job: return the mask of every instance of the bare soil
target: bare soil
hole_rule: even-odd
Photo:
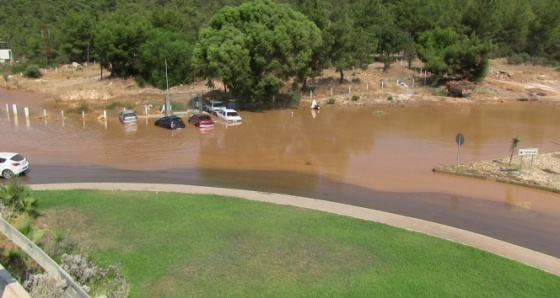
[[[529,65],[509,65],[502,59],[492,61],[488,77],[482,82],[475,85],[469,97],[463,98],[446,96],[446,86],[431,86],[431,76],[422,70],[422,66],[418,61],[409,69],[404,62],[395,62],[388,71],[383,71],[382,64],[374,63],[366,70],[345,71],[345,80],[340,82],[340,74],[332,70],[326,70],[322,76],[309,81],[301,99],[301,106],[308,105],[314,97],[323,106],[344,107],[380,106],[388,105],[411,106],[442,104],[497,104],[514,101],[543,103],[555,105],[560,104],[560,71],[554,68]],[[89,114],[96,117],[109,105],[117,101],[143,111],[143,107],[150,104],[155,107],[149,112],[159,116],[166,93],[181,95],[186,99],[200,93],[203,97],[223,99],[223,86],[217,81],[214,88],[208,88],[203,80],[187,85],[174,87],[167,91],[154,88],[149,86],[141,87],[132,79],[109,78],[105,70],[102,75],[99,65],[95,65],[79,66],[66,65],[54,70],[45,71],[41,79],[26,79],[19,75],[9,77],[3,83],[2,88],[44,94],[46,101],[37,102],[39,106],[49,109],[62,109],[76,112],[85,105],[89,110]],[[550,189],[560,191],[560,154],[554,153],[539,154],[535,159],[532,167],[525,164],[519,169],[521,164],[517,157],[511,162],[519,168],[511,167],[508,157],[498,160],[486,161],[465,165],[445,167],[436,170],[442,172],[459,174]]]

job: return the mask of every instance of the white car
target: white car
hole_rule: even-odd
[[[0,152],[0,173],[4,178],[8,179],[26,172],[28,169],[28,162],[26,158],[21,155],[17,153],[9,152]]]
[[[223,102],[214,100],[210,100],[205,104],[204,109],[206,111],[209,113],[213,114],[217,113],[217,111],[226,107]]]
[[[241,118],[237,111],[232,109],[225,109],[225,108],[216,111],[216,115],[221,119],[227,122],[241,122],[242,119]]]

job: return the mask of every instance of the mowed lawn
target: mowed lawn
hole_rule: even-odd
[[[311,210],[252,201],[229,197],[156,192],[71,190],[67,191],[35,191],[33,196],[39,200],[40,221],[80,241],[81,245],[90,248],[93,259],[107,263],[121,263],[124,267],[124,273],[131,284],[130,297],[347,297],[410,296],[436,297],[449,296],[490,297],[560,297],[560,277],[466,246],[380,224]]]

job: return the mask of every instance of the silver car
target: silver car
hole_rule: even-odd
[[[123,110],[123,111],[119,113],[119,117],[120,121],[124,124],[133,124],[137,123],[138,120],[136,112],[133,110]]]
[[[18,175],[23,174],[27,171],[29,167],[27,159],[23,156],[17,153],[9,152],[0,152],[0,172],[3,178],[9,179],[13,177]]]

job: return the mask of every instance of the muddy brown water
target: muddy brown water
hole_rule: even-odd
[[[447,105],[423,107],[377,107],[345,108],[324,106],[319,113],[306,108],[258,112],[240,111],[244,121],[238,125],[227,125],[219,121],[213,129],[201,130],[189,125],[183,130],[171,131],[155,127],[152,123],[158,118],[141,118],[136,126],[124,126],[113,115],[106,121],[74,114],[66,114],[63,119],[60,111],[48,111],[49,119],[42,119],[44,99],[40,95],[0,90],[0,151],[13,151],[21,153],[29,159],[32,168],[26,178],[31,183],[64,182],[155,182],[205,185],[279,192],[353,204],[434,221],[470,230],[560,257],[560,195],[552,193],[493,182],[432,173],[434,166],[456,164],[458,152],[455,135],[462,132],[466,141],[460,149],[459,162],[464,163],[508,156],[512,137],[519,136],[521,148],[539,148],[540,152],[560,150],[560,106],[550,104],[520,103],[480,105]],[[29,107],[31,116],[26,118],[23,111],[25,106]],[[13,115],[12,104],[17,104],[18,116]]]

